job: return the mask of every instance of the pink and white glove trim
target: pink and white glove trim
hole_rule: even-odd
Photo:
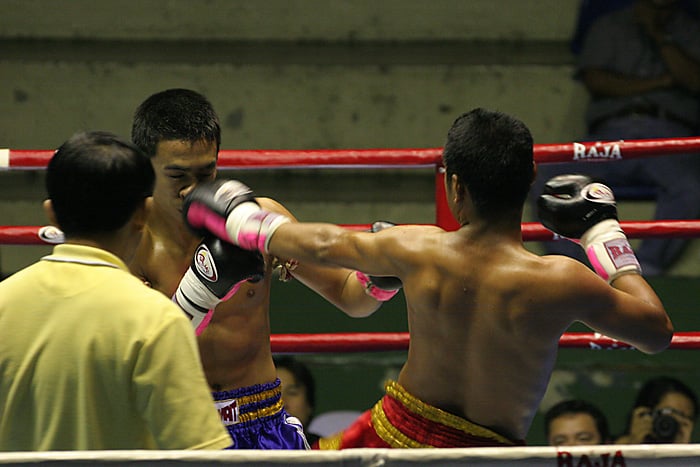
[[[263,210],[256,203],[250,202],[246,202],[236,207],[228,216],[225,226],[228,236],[233,243],[245,249],[252,250],[256,250],[266,254],[268,251],[269,242],[273,234],[279,226],[285,223],[290,222],[289,218],[283,215]]]
[[[588,258],[596,273],[601,277],[611,283],[617,278],[625,274],[642,274],[641,267],[629,242],[618,221],[614,219],[608,219],[598,223],[589,229],[581,236],[580,243],[584,249]]]
[[[398,293],[399,289],[393,290],[387,290],[381,289],[375,286],[372,282],[370,277],[360,271],[356,271],[356,276],[357,280],[361,283],[364,288],[366,293],[375,299],[382,302],[390,300],[393,297]]]
[[[191,323],[196,335],[200,335],[211,319],[215,307],[223,301],[227,300],[236,293],[244,281],[237,283],[223,298],[219,298],[210,291],[197,277],[190,267],[183,277],[175,293],[172,297],[172,301],[180,307],[190,319]]]

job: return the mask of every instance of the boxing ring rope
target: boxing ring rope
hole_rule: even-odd
[[[0,453],[0,465],[31,466],[46,462],[55,467],[85,465],[99,467],[128,465],[132,467],[179,467],[184,466],[240,465],[255,467],[304,466],[341,467],[412,467],[423,465],[486,467],[498,466],[532,467],[617,467],[684,466],[697,465],[700,447],[690,444],[669,444],[665,445],[607,445],[558,447],[542,446],[498,448],[388,449],[367,448],[338,451],[255,451],[251,450],[221,451],[69,451],[14,453]]]
[[[441,148],[410,149],[356,149],[334,150],[222,150],[219,154],[218,167],[223,170],[230,169],[333,168],[361,167],[388,168],[435,167],[435,183],[436,225],[448,230],[456,230],[459,226],[452,216],[445,202],[444,174],[441,169]],[[537,163],[575,162],[590,163],[642,158],[673,154],[700,153],[700,137],[686,137],[684,138],[606,141],[554,144],[537,144],[534,148],[534,156]],[[0,149],[0,170],[39,170],[45,168],[54,152],[49,150]]]
[[[621,221],[620,224],[629,238],[637,239],[646,238],[679,238],[683,237],[688,238],[700,237],[700,220],[670,220],[668,221]],[[62,237],[45,226],[0,226],[0,244],[11,245],[36,245],[62,243]],[[523,241],[547,241],[560,239],[560,237],[548,230],[541,223],[530,222],[522,224]],[[341,226],[355,230],[370,230],[371,224],[344,224]]]
[[[273,353],[324,353],[328,352],[341,353],[391,351],[404,351],[408,349],[409,337],[408,332],[349,332],[345,333],[326,333],[306,334],[302,333],[288,334],[271,334],[271,345]],[[559,342],[559,348],[601,350],[634,350],[633,346],[598,333],[588,332],[569,332],[562,335]],[[668,349],[681,350],[695,350],[700,349],[700,332],[676,332]]]
[[[384,168],[435,167],[436,224],[448,230],[458,228],[445,202],[444,185],[444,174],[441,168],[441,148],[421,149],[358,149],[336,150],[222,150],[219,154],[218,167],[224,169],[354,168],[361,167]],[[574,162],[591,163],[651,157],[663,154],[700,153],[700,137],[555,144],[539,144],[534,147],[535,160],[539,163]],[[278,353],[361,352],[407,350],[409,341],[408,333],[391,333],[280,334],[271,336],[272,351]],[[652,221],[622,221],[621,225],[629,238],[700,237],[700,220],[656,220]],[[47,226],[0,226],[0,245],[36,245],[62,243],[63,237],[57,229]],[[45,168],[54,152],[49,150],[26,150],[0,149],[0,170],[40,170]],[[560,340],[560,348],[617,349],[633,349],[628,344],[594,333],[565,333]],[[541,241],[560,240],[559,236],[535,222],[522,223],[523,241]],[[675,333],[670,348],[692,350],[700,348],[700,333],[695,332]],[[347,229],[369,230],[370,224],[345,224]]]
[[[425,148],[421,149],[357,149],[335,150],[220,150],[218,168],[223,169],[293,168],[314,167],[362,166],[375,167],[426,166],[441,164],[441,148]],[[605,141],[553,144],[537,144],[534,149],[535,159],[538,163],[573,162],[584,162],[596,160],[613,160],[632,159],[672,154],[700,153],[700,137],[686,137],[684,138]],[[54,151],[48,150],[0,149],[0,169],[45,169]]]
[[[26,465],[47,462],[57,466],[78,465],[111,466],[128,464],[132,466],[221,465],[271,466],[292,465],[347,466],[367,467],[380,465],[400,467],[420,464],[462,466],[579,466],[583,465],[610,466],[670,466],[695,464],[700,456],[700,446],[674,445],[619,445],[575,446],[563,448],[537,446],[500,448],[386,450],[382,449],[355,449],[331,452],[229,451],[200,452],[186,451],[105,451],[18,453],[0,453],[0,465]],[[293,150],[220,150],[218,165],[220,169],[393,168],[435,167],[436,225],[452,231],[458,227],[445,203],[444,176],[441,164],[441,148],[419,149]],[[539,163],[574,162],[590,163],[642,158],[671,154],[700,153],[700,137],[684,138],[535,145],[535,160]],[[409,343],[409,334],[404,332],[374,332],[368,333],[280,334],[270,336],[274,353],[294,353],[406,351]],[[630,238],[669,237],[700,238],[700,220],[621,221],[622,227]],[[63,242],[60,231],[38,226],[0,226],[0,245],[44,245]],[[43,170],[54,152],[49,150],[28,150],[0,149],[0,170]],[[559,348],[602,350],[631,350],[630,345],[597,333],[571,332],[561,336]],[[547,241],[560,239],[540,223],[522,223],[524,241]],[[669,348],[679,350],[694,350],[700,348],[700,332],[676,332]],[[368,230],[369,224],[347,224],[346,228]]]

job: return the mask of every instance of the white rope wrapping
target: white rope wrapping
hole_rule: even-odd
[[[477,467],[506,466],[526,467],[595,465],[600,466],[628,466],[643,467],[700,465],[700,446],[691,444],[670,444],[666,445],[620,445],[576,446],[559,448],[534,446],[528,447],[437,449],[352,449],[341,451],[260,451],[256,450],[204,451],[83,451],[0,453],[0,465],[33,465],[50,461],[52,466],[64,466],[87,465],[99,467],[120,465],[169,467],[225,465],[242,465],[260,467],[293,465],[340,467],[408,467],[440,465]]]

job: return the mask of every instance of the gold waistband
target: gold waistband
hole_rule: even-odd
[[[240,411],[237,415],[236,423],[248,422],[277,414],[283,409],[283,401],[281,398],[281,389],[278,385],[278,387],[257,393],[239,397],[232,397],[215,401],[215,405],[219,408],[235,400]],[[268,405],[251,410],[245,410],[245,406],[250,404],[276,398],[276,401]],[[221,414],[223,422],[223,415]]]
[[[395,381],[389,381],[385,386],[386,394],[398,401],[409,411],[425,419],[463,432],[469,435],[483,438],[492,439],[502,444],[513,445],[513,441],[487,428],[428,404],[422,401],[409,393]],[[387,418],[381,400],[372,408],[372,421],[379,436],[390,444],[405,444],[401,447],[419,448],[429,447],[410,438],[393,426]]]

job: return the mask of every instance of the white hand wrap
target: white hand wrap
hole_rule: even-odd
[[[586,231],[581,237],[580,242],[585,251],[588,258],[597,274],[610,283],[620,276],[629,273],[641,274],[641,267],[618,221],[614,219],[608,219],[598,223]]]
[[[232,242],[242,248],[250,250],[256,250],[264,253],[268,253],[268,247],[271,236],[279,226],[285,223],[290,222],[289,218],[283,215],[263,210],[256,203],[250,202],[246,202],[236,207],[228,216],[226,222],[226,230],[229,235]]]
[[[186,314],[190,318],[192,325],[195,330],[197,335],[205,328],[211,318],[212,311],[222,300],[216,297],[206,286],[205,287],[190,267],[183,277],[172,299]]]

